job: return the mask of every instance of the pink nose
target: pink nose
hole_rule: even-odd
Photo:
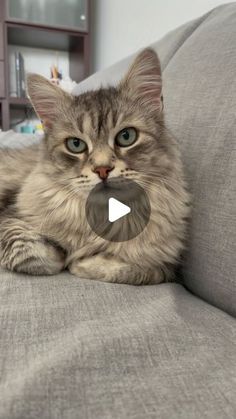
[[[108,166],[101,166],[96,168],[95,168],[94,172],[98,174],[99,177],[103,180],[107,179],[108,175],[109,177],[109,172],[113,170],[113,168]]]

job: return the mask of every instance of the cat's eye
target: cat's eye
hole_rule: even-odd
[[[67,138],[65,143],[68,150],[72,153],[82,153],[86,151],[87,149],[87,144],[82,140],[78,138],[74,137],[71,137]]]
[[[117,145],[120,147],[128,147],[132,145],[136,142],[137,138],[137,133],[136,129],[131,127],[132,128],[126,128],[122,130],[116,135],[115,140],[116,145]]]

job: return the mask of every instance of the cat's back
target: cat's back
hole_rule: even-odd
[[[6,148],[0,148],[0,209],[4,206],[5,201],[8,201],[12,194],[16,194],[20,187],[23,181],[30,173],[38,162],[40,145],[39,144],[35,144],[30,146],[18,149]]]

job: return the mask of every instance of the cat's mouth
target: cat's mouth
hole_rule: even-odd
[[[130,180],[135,181],[137,177],[135,174],[127,174],[129,173],[123,174],[123,173],[117,176],[109,176],[109,177],[105,179],[100,181],[99,183],[106,185],[113,184],[120,184],[125,183]]]

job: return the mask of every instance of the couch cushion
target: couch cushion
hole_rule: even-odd
[[[40,136],[36,134],[29,134],[19,133],[12,130],[8,130],[10,131],[0,131],[0,149],[3,148],[12,148],[16,149],[17,148],[21,148],[33,144],[37,143],[41,140],[41,136]]]
[[[235,72],[236,64],[236,4],[232,4],[216,10],[209,15],[178,50],[172,58],[165,70],[165,86],[167,117],[168,124],[180,143],[187,172],[190,188],[193,198],[193,210],[189,245],[184,272],[186,284],[193,292],[236,316],[236,159],[236,76]]]
[[[0,271],[0,395],[0,419],[33,419],[37,418],[90,419],[146,419],[150,418],[161,419],[191,419],[235,417],[236,405],[235,393],[236,355],[235,349],[236,321],[229,315],[193,296],[180,285],[174,284],[135,287],[126,285],[111,284],[79,279],[65,273],[54,277],[28,277]]]
[[[235,148],[236,126],[236,16],[236,4],[232,3],[217,8],[203,17],[178,28],[154,45],[161,58],[163,64],[164,92],[164,101],[168,126],[179,142],[186,170],[186,174],[193,199],[193,208],[189,242],[184,269],[184,280],[188,288],[201,297],[236,316],[236,159]],[[75,93],[91,87],[118,81],[132,59],[130,57],[122,62],[88,79],[76,89]]]

